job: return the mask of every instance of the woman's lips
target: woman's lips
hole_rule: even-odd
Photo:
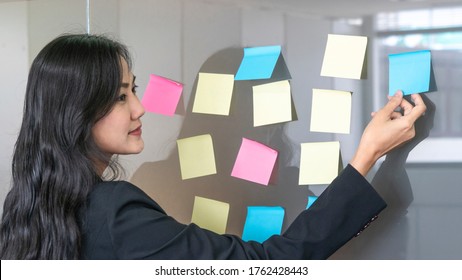
[[[129,135],[136,136],[140,136],[142,134],[142,130],[140,125],[139,127],[138,127],[135,129],[129,132]]]

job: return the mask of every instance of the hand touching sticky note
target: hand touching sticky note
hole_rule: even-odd
[[[223,234],[226,232],[226,228],[228,217],[230,204],[206,198],[196,196],[194,201],[194,205],[191,222],[194,223],[200,227],[213,231],[219,234]]]
[[[301,143],[301,153],[299,181],[299,185],[330,184],[338,175],[341,166],[340,157],[340,143],[336,140],[331,142],[323,142]]]
[[[247,209],[247,215],[243,231],[242,238],[245,242],[251,240],[259,242],[263,242],[273,235],[279,235],[281,232],[284,216],[284,208],[277,206],[249,206]]]
[[[361,79],[363,72],[363,67],[365,63],[365,58],[367,43],[367,37],[361,36],[342,35],[330,34],[328,36],[321,72],[321,76],[355,79]]]
[[[242,61],[238,70],[235,77],[235,80],[247,80],[268,79],[271,77],[276,64],[281,52],[281,46],[264,46],[262,47],[244,48],[244,55]]]
[[[183,88],[182,84],[157,75],[151,74],[150,79],[144,94],[141,102],[146,111],[165,115],[169,116],[173,116],[176,110]]]
[[[290,121],[292,120],[292,105],[290,87],[290,82],[286,80],[277,82],[254,86],[253,87],[254,124],[254,126],[259,126]]]
[[[337,133],[343,133],[348,134],[350,131],[352,97],[351,92],[343,91],[331,90],[313,89],[312,104],[311,116],[310,131],[316,132]]]
[[[234,83],[234,76],[229,74],[200,73],[199,74],[192,112],[196,113],[200,113],[220,115],[229,115],[231,101]]]
[[[241,146],[239,151],[232,171],[231,176],[254,182],[264,185],[268,185],[277,159],[278,152],[258,142],[243,138]]]
[[[415,93],[422,93],[430,90],[431,64],[431,52],[427,49],[422,51],[411,52],[389,55],[389,95],[392,97],[397,90],[402,90],[403,94],[407,95]]]
[[[211,135],[207,134],[177,140],[178,151],[182,178],[183,180],[198,177],[214,174],[216,174],[216,168],[213,144]]]

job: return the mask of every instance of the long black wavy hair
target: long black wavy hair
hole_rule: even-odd
[[[15,147],[12,164],[12,187],[5,200],[0,233],[0,259],[78,259],[80,255],[81,238],[79,212],[85,204],[86,199],[93,186],[103,180],[98,166],[109,166],[114,179],[121,169],[113,159],[99,150],[92,137],[92,128],[95,123],[110,112],[118,96],[122,78],[122,58],[131,66],[131,60],[126,47],[116,41],[103,36],[82,34],[66,34],[55,39],[45,46],[32,63],[28,79],[24,106],[23,121]]]

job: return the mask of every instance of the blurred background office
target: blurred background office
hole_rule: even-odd
[[[372,111],[376,110],[385,104],[388,91],[388,54],[427,49],[431,50],[434,82],[432,91],[424,94],[432,108],[421,128],[422,133],[415,145],[390,156],[389,160],[379,161],[369,178],[390,204],[383,216],[358,238],[351,241],[331,258],[342,259],[462,259],[462,245],[460,234],[462,228],[462,131],[462,1],[450,0],[323,0],[315,1],[293,0],[48,0],[13,1],[0,0],[0,116],[3,126],[0,132],[0,201],[2,205],[10,186],[11,158],[16,137],[21,121],[24,95],[29,65],[40,49],[49,41],[60,34],[70,32],[83,32],[110,35],[127,44],[133,56],[140,98],[152,73],[184,83],[182,106],[187,106],[199,68],[213,54],[225,48],[271,45],[282,45],[282,53],[291,75],[292,96],[297,110],[298,120],[285,125],[284,132],[294,145],[304,142],[337,140],[341,142],[342,159],[345,164],[350,160]],[[320,72],[328,33],[368,36],[367,63],[367,78],[362,80],[321,77]],[[309,132],[312,88],[338,89],[353,92],[351,134],[338,134]],[[176,147],[176,140],[183,122],[184,114],[178,114],[172,117],[146,113],[144,120],[145,151],[139,155],[120,158],[127,170],[127,181],[143,163],[166,160]],[[325,189],[325,185],[303,186],[318,196]],[[294,156],[291,165],[299,166],[299,157]]]

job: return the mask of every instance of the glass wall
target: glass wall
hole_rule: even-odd
[[[462,111],[459,106],[462,102],[462,84],[460,80],[462,72],[462,16],[462,8],[456,7],[454,8],[444,8],[380,14],[376,16],[377,32],[378,60],[380,75],[384,77],[388,76],[388,54],[422,50],[431,50],[434,75],[437,83],[434,94],[427,95],[435,104],[439,111],[445,114],[436,114],[434,127],[430,133],[430,137],[439,137],[462,138]],[[381,79],[379,87],[382,92],[386,92],[388,88],[388,79]]]
[[[284,227],[305,207],[308,195],[320,195],[327,185],[298,186],[300,143],[337,140],[341,142],[342,164],[346,164],[351,158],[371,111],[379,108],[387,101],[384,93],[388,92],[388,54],[424,49],[431,49],[436,88],[425,95],[431,105],[416,140],[379,162],[368,178],[390,205],[369,228],[335,254],[333,259],[460,259],[462,255],[460,238],[462,202],[462,171],[462,82],[462,3],[449,9],[437,8],[370,15],[358,20],[344,20],[245,5],[245,0],[233,5],[232,1],[182,0],[34,0],[0,2],[0,92],[3,98],[0,107],[0,118],[8,121],[0,134],[0,199],[2,203],[9,187],[11,155],[21,119],[23,99],[30,62],[44,45],[59,34],[70,32],[104,34],[119,39],[127,45],[133,55],[134,69],[141,99],[151,73],[184,83],[183,97],[176,115],[169,117],[148,113],[143,117],[145,150],[139,155],[120,158],[127,171],[126,180],[132,181],[159,203],[167,212],[181,222],[190,223],[195,195],[228,202],[233,210],[229,217],[228,232],[241,235],[247,205],[276,204],[284,206],[287,214]],[[232,71],[241,60],[243,46],[281,45],[283,57],[281,72],[290,79],[293,102],[297,112],[297,120],[276,129],[246,127],[249,116],[242,108],[236,110],[234,123],[225,118],[210,119],[188,111],[200,71]],[[197,131],[205,132],[207,125],[213,126],[225,144],[240,138],[230,134],[235,130],[281,148],[285,155],[277,184],[264,187],[232,178],[225,174],[189,180],[180,180],[176,139]],[[329,33],[368,36],[368,79],[354,81],[320,76],[326,40]],[[344,135],[309,132],[312,88],[321,88],[353,91],[351,133]],[[241,83],[242,95],[250,90],[251,84]],[[252,107],[252,100],[246,101],[232,105]],[[223,149],[219,151],[234,157],[233,149]],[[230,162],[220,161],[219,166],[226,166]]]

